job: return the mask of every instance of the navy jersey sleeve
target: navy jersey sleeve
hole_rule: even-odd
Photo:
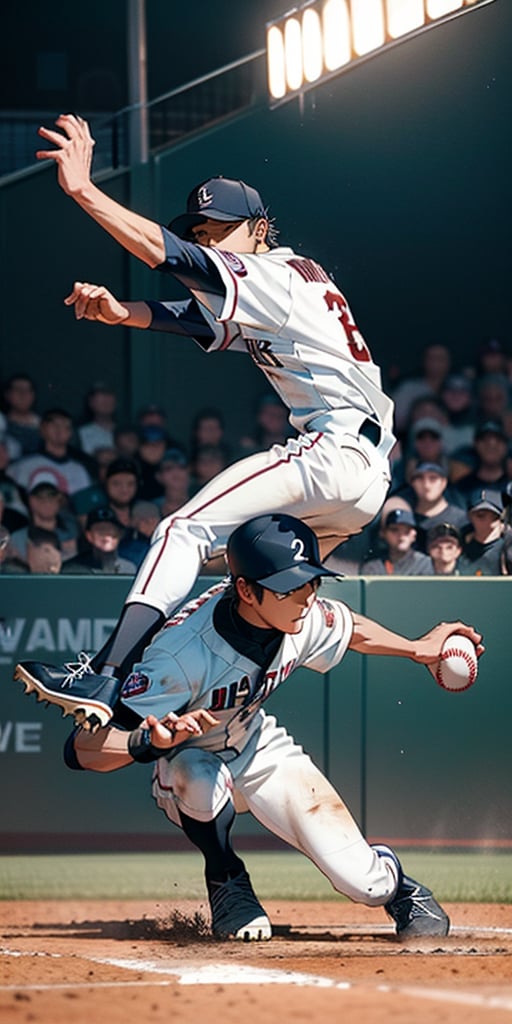
[[[183,240],[163,226],[162,231],[166,255],[165,261],[157,269],[165,273],[169,273],[189,289],[201,292],[217,299],[216,305],[220,307],[219,299],[224,301],[226,293],[225,286],[221,275],[215,263],[209,259],[206,249],[194,243]]]
[[[145,300],[152,313],[151,330],[165,332],[193,338],[207,346],[215,339],[215,332],[207,321],[195,299],[187,299],[189,300],[168,302]]]

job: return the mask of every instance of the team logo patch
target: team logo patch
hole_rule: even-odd
[[[244,264],[238,255],[227,251],[217,250],[231,271],[239,277],[245,277],[247,274],[247,270]]]
[[[208,190],[206,186],[202,186],[198,189],[197,196],[197,204],[201,209],[210,205],[213,200],[213,196]]]
[[[331,605],[324,599],[317,599],[317,602],[321,609],[323,613],[326,627],[331,629],[335,623],[335,616],[334,611]]]
[[[125,699],[141,695],[146,692],[150,688],[151,682],[148,676],[141,672],[137,671],[130,674],[123,684],[120,696]]]

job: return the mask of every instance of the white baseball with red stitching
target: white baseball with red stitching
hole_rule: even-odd
[[[436,670],[435,677],[440,686],[452,692],[458,692],[468,689],[475,682],[478,672],[478,661],[474,644],[466,636],[455,634],[447,638],[443,646],[440,660]]]

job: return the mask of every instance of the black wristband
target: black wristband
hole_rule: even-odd
[[[166,750],[153,745],[151,741],[151,730],[146,727],[140,727],[130,732],[128,739],[128,752],[133,759],[140,763],[151,763],[165,755]]]

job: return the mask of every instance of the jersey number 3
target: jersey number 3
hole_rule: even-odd
[[[327,291],[324,296],[325,301],[329,310],[337,309],[340,314],[338,319],[342,326],[346,335],[348,346],[352,356],[356,361],[371,362],[371,355],[369,350],[362,338],[355,323],[352,320],[348,309],[348,305],[343,295],[339,292]]]

